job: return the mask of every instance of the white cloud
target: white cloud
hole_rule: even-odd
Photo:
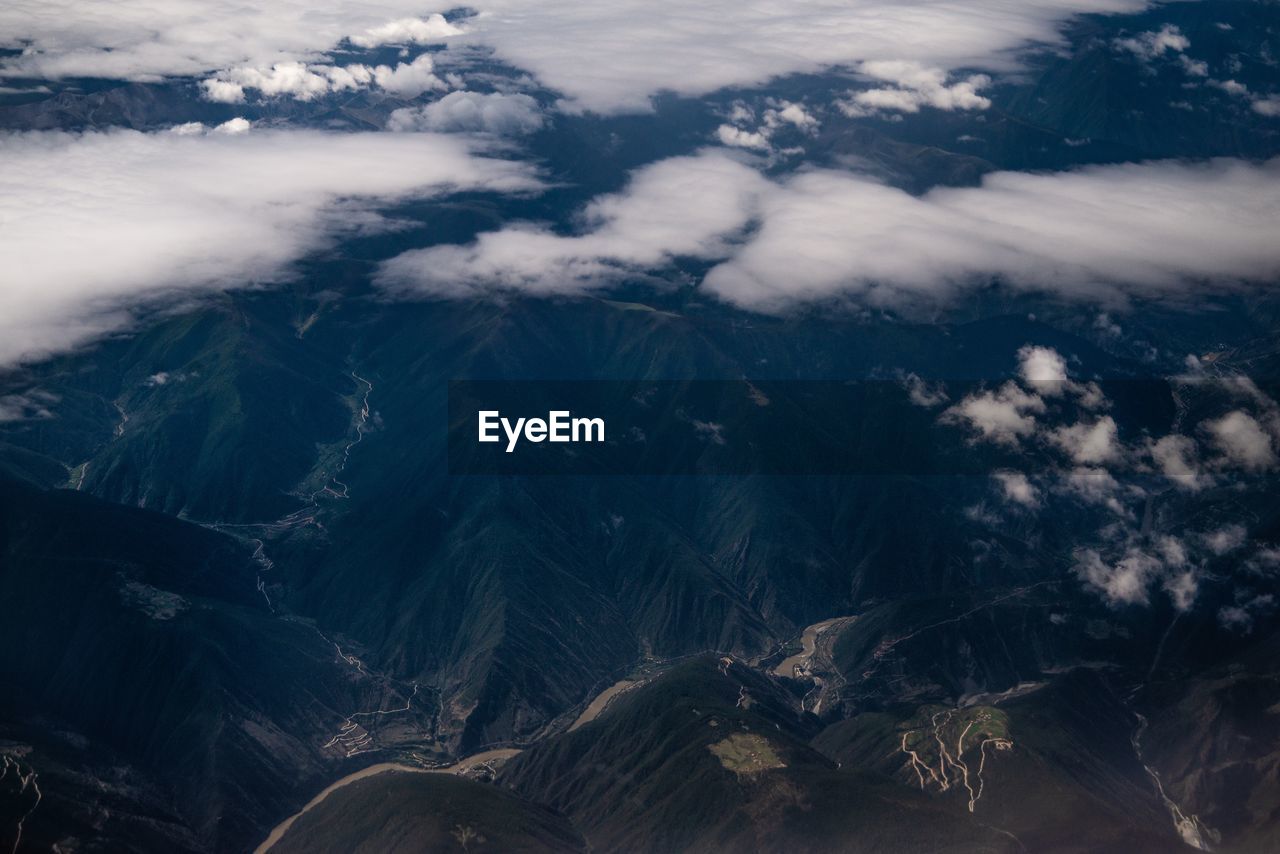
[[[1133,37],[1115,40],[1114,44],[1119,49],[1129,51],[1141,59],[1149,60],[1162,56],[1167,52],[1182,53],[1190,47],[1190,42],[1177,26],[1166,24],[1160,30],[1144,32]]]
[[[726,146],[760,150],[766,150],[770,147],[769,138],[761,131],[747,131],[723,123],[717,129],[716,134],[720,143]]]
[[[914,405],[926,408],[937,406],[947,402],[949,397],[945,389],[941,383],[931,384],[919,376],[913,373],[908,373],[903,379],[903,386],[907,391],[910,402]]]
[[[1208,73],[1208,66],[1206,62],[1193,59],[1183,54],[1179,54],[1178,61],[1186,75],[1196,77],[1207,77]]]
[[[767,189],[768,181],[752,168],[722,153],[666,160],[638,171],[625,191],[595,199],[584,212],[585,232],[577,236],[561,236],[531,225],[518,225],[483,235],[471,246],[445,246],[407,252],[385,263],[378,281],[394,290],[456,296],[516,289],[535,294],[578,292],[636,271],[666,265],[674,256],[718,256],[729,252],[724,238],[746,226],[752,208],[751,199]]]
[[[1071,457],[1074,462],[1080,465],[1095,465],[1114,461],[1121,455],[1116,422],[1109,416],[1104,416],[1091,423],[1082,423],[1057,428],[1049,434],[1049,440]]]
[[[1244,546],[1247,541],[1247,532],[1244,526],[1237,524],[1228,524],[1216,530],[1203,534],[1202,538],[1205,546],[1214,556],[1223,556]]]
[[[1280,159],[1261,165],[1226,160],[1197,165],[1167,162],[1099,167],[1057,174],[994,173],[977,188],[939,188],[917,197],[854,175],[817,171],[805,173],[774,188],[760,203],[760,227],[733,257],[707,274],[705,288],[728,301],[755,309],[778,310],[796,301],[846,295],[872,305],[902,306],[951,298],[968,285],[984,285],[996,276],[1012,287],[1104,302],[1119,302],[1129,295],[1176,297],[1214,282],[1231,289],[1242,280],[1267,281],[1280,275],[1280,247],[1271,224],[1280,219]]]
[[[1163,565],[1159,559],[1136,548],[1130,548],[1119,561],[1107,562],[1095,549],[1082,549],[1077,554],[1073,571],[1082,581],[1102,594],[1109,603],[1114,605],[1131,604],[1148,604],[1150,584],[1162,573]]]
[[[1126,489],[1105,469],[1094,467],[1081,466],[1072,470],[1062,479],[1061,490],[1088,504],[1104,506],[1117,515],[1128,519],[1133,515],[1122,503],[1121,498],[1126,492],[1141,495],[1141,491],[1133,488]]]
[[[535,185],[527,166],[479,156],[464,138],[414,134],[334,134],[310,131],[262,131],[234,134],[191,132],[28,133],[0,135],[0,250],[6,261],[0,272],[0,364],[72,346],[128,320],[124,308],[144,299],[181,290],[244,286],[280,277],[298,256],[325,244],[336,232],[370,220],[359,205],[461,189],[521,190]]]
[[[1172,434],[1161,438],[1150,445],[1149,452],[1161,473],[1180,489],[1191,492],[1198,491],[1211,483],[1211,477],[1203,472],[1200,466],[1195,442],[1191,438],[1176,434]]]
[[[1222,607],[1218,613],[1219,622],[1226,629],[1247,634],[1252,631],[1255,615],[1271,611],[1275,606],[1275,597],[1270,594],[1259,594],[1247,599],[1247,596],[1239,598],[1236,605]]]
[[[984,440],[1006,445],[1017,445],[1019,440],[1034,433],[1036,426],[1034,414],[1045,411],[1045,404],[1040,397],[1026,392],[1012,382],[1007,382],[997,390],[985,390],[968,395],[944,413],[941,420],[945,423],[956,423],[965,424]]]
[[[839,3],[810,0],[712,0],[694,5],[678,0],[539,0],[481,0],[462,34],[448,36],[451,48],[461,43],[491,46],[499,59],[534,73],[543,83],[568,95],[571,107],[603,111],[648,109],[650,95],[666,90],[694,96],[732,85],[753,85],[779,75],[868,61],[908,61],[945,69],[1005,70],[1016,67],[1015,50],[1031,42],[1060,43],[1059,24],[1074,13],[1131,13],[1146,7],[1144,0],[851,0]],[[405,25],[403,20],[447,11],[453,4],[381,0],[319,5],[293,0],[251,5],[223,0],[119,0],[108,5],[61,0],[0,4],[0,40],[27,51],[6,62],[7,73],[48,77],[99,76],[143,80],[179,75],[200,75],[235,67],[270,68],[280,62],[311,62],[349,36],[368,44],[446,36],[440,24]]]
[[[588,216],[588,232],[568,239],[528,224],[487,235],[470,247],[439,247],[389,264],[389,277],[439,295],[518,287],[539,293],[574,293],[596,288],[678,255],[724,260],[703,279],[704,290],[731,303],[758,310],[779,311],[801,301],[844,296],[866,304],[908,308],[919,303],[943,303],[998,276],[1010,287],[1105,303],[1120,303],[1129,295],[1178,298],[1214,285],[1227,289],[1280,276],[1280,247],[1271,224],[1280,219],[1280,159],[1259,165],[1226,160],[1197,165],[1169,162],[1108,166],[1054,174],[994,173],[978,187],[938,188],[918,197],[851,173],[812,170],[774,182],[717,152],[659,162],[642,170],[629,189],[598,201],[596,213],[643,209],[634,234],[608,217]],[[682,224],[680,228],[655,228],[663,219]],[[760,226],[736,243],[749,222]]]
[[[1203,426],[1224,458],[1223,464],[1238,466],[1248,471],[1263,471],[1273,468],[1277,462],[1277,457],[1270,437],[1259,422],[1250,415],[1240,410],[1235,410],[1219,418],[1205,422]]]
[[[1025,474],[1018,472],[997,472],[991,476],[1000,486],[1003,498],[1007,501],[1029,509],[1033,509],[1039,507],[1041,503],[1040,491],[1029,481]]]
[[[388,121],[388,129],[395,131],[428,131],[448,133],[484,133],[499,136],[513,136],[535,132],[544,125],[544,117],[538,104],[532,97],[522,94],[452,92],[439,100],[420,108],[406,108],[394,111]]]
[[[862,74],[875,80],[893,83],[893,88],[876,88],[852,93],[837,105],[847,116],[856,117],[870,115],[884,111],[893,112],[916,113],[924,106],[948,111],[963,110],[982,110],[990,107],[991,101],[977,93],[991,84],[989,75],[971,75],[964,79],[948,84],[949,73],[945,69],[925,66],[918,62],[904,61],[873,61],[860,64]]]
[[[1173,602],[1175,608],[1181,612],[1186,612],[1191,608],[1198,594],[1199,586],[1198,576],[1191,570],[1168,576],[1163,582],[1163,586]]]
[[[740,102],[734,105],[729,117],[731,123],[721,124],[716,131],[717,141],[726,146],[772,152],[774,135],[784,131],[799,132],[810,135],[815,134],[822,122],[802,104],[783,100],[770,99],[768,107],[757,124],[755,112]],[[757,125],[754,130],[743,126]]]
[[[423,18],[401,18],[376,27],[369,28],[364,33],[350,37],[351,41],[359,47],[370,48],[386,45],[428,44],[461,34],[466,30],[448,22],[439,12]]]
[[[254,90],[268,97],[286,96],[301,101],[309,101],[335,92],[354,91],[377,86],[397,96],[411,98],[427,91],[448,89],[448,84],[434,73],[434,59],[424,53],[408,63],[400,63],[395,66],[352,64],[344,66],[284,62],[265,68],[243,66],[221,72],[218,76],[200,81],[205,98],[214,102],[239,103],[244,102],[246,90]]]
[[[1026,345],[1018,350],[1019,372],[1024,382],[1036,389],[1039,393],[1049,396],[1055,396],[1060,393],[1068,379],[1066,361],[1056,350],[1044,346]]]
[[[1268,117],[1280,117],[1280,95],[1274,95],[1263,98],[1259,98],[1253,101],[1252,105],[1252,109],[1261,115]]]

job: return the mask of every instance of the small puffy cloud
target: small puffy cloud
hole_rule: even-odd
[[[785,101],[780,103],[778,107],[767,110],[764,117],[767,126],[775,127],[784,123],[806,131],[816,130],[821,124],[820,120],[815,116],[803,105],[799,103]]]
[[[986,88],[992,83],[988,75],[972,75],[962,80],[948,84],[949,73],[943,69],[906,61],[873,61],[860,64],[859,70],[865,77],[894,84],[893,88],[876,88],[852,93],[844,100],[837,103],[838,108],[848,117],[861,117],[883,112],[917,113],[925,106],[948,111],[987,109],[991,103],[989,99],[978,94],[979,90]]]
[[[1030,482],[1026,475],[1020,472],[996,472],[992,476],[1001,489],[1002,497],[1008,502],[1030,509],[1038,508],[1041,503],[1040,491]]]
[[[811,134],[816,132],[822,123],[803,104],[782,100],[771,100],[757,124],[755,112],[740,102],[735,104],[729,116],[730,123],[722,124],[716,129],[716,138],[722,145],[761,151],[772,151],[774,136],[787,130]]]
[[[1153,581],[1160,576],[1163,566],[1159,559],[1136,548],[1130,548],[1120,560],[1113,562],[1106,561],[1098,551],[1091,549],[1083,549],[1077,552],[1073,572],[1088,586],[1101,593],[1111,605],[1137,604],[1147,604],[1149,600],[1149,590]]]
[[[1235,524],[1228,524],[1214,531],[1203,533],[1202,538],[1205,547],[1215,556],[1222,556],[1241,548],[1247,543],[1247,531],[1243,525]]]
[[[1235,410],[1219,418],[1206,422],[1202,425],[1213,443],[1223,456],[1223,464],[1242,468],[1247,471],[1256,472],[1268,470],[1276,466],[1277,458],[1271,437],[1254,417],[1241,410]]]
[[[908,373],[903,379],[903,385],[908,394],[908,398],[913,405],[929,408],[945,403],[950,399],[942,383],[930,384],[919,376],[913,373]]]
[[[161,295],[247,286],[287,276],[289,264],[305,253],[327,245],[344,230],[371,220],[376,205],[461,190],[526,191],[538,185],[528,166],[483,155],[468,139],[440,135],[259,130],[249,133],[114,132],[0,134],[0,253],[7,261],[0,273],[0,365],[68,348],[128,322],[128,307]]]
[[[1113,418],[1105,416],[1091,423],[1079,423],[1054,429],[1049,435],[1050,441],[1070,456],[1075,463],[1082,465],[1094,465],[1115,461],[1120,455],[1117,426]]]
[[[442,14],[436,13],[424,18],[401,18],[376,27],[368,28],[364,33],[350,37],[353,44],[365,48],[372,48],[387,45],[428,44],[453,36],[461,35],[465,30],[447,21]]]
[[[1023,380],[1043,395],[1052,396],[1059,394],[1068,379],[1066,361],[1057,351],[1049,347],[1026,345],[1018,351],[1019,372]]]
[[[210,132],[227,135],[237,135],[246,133],[252,129],[252,122],[242,117],[237,117],[215,126]]]
[[[498,136],[512,136],[528,134],[538,130],[544,125],[544,116],[536,100],[525,94],[481,93],[461,91],[451,93],[423,107],[399,109],[393,112],[388,120],[388,129],[399,132],[412,131],[428,131],[446,133],[483,133]]]
[[[372,68],[372,74],[376,84],[384,90],[398,96],[408,98],[416,97],[424,92],[435,90],[447,90],[450,85],[434,74],[434,63],[430,55],[423,54],[409,63],[401,63],[393,67],[382,65]]]
[[[1163,589],[1177,610],[1184,612],[1192,609],[1199,592],[1202,568],[1192,557],[1186,543],[1177,537],[1165,535],[1149,541],[1131,532],[1125,538],[1117,559],[1109,559],[1096,549],[1084,548],[1076,552],[1073,573],[1089,588],[1100,594],[1110,605],[1148,604],[1153,589]]]
[[[1180,54],[1178,58],[1179,63],[1186,75],[1194,77],[1208,77],[1208,66],[1206,62],[1192,59],[1184,54]]]
[[[1236,97],[1245,97],[1249,95],[1249,90],[1247,86],[1233,79],[1221,80],[1212,79],[1208,81],[1208,85],[1218,89],[1229,95]]]
[[[1017,445],[1020,439],[1029,436],[1035,431],[1036,423],[1034,415],[1045,411],[1045,404],[1041,398],[1025,391],[1012,382],[1008,382],[996,390],[984,390],[967,396],[944,413],[942,419],[946,423],[958,423],[968,426],[980,439],[1004,445]]]
[[[1180,489],[1191,492],[1198,491],[1211,483],[1211,477],[1203,472],[1199,463],[1196,444],[1191,438],[1176,433],[1161,438],[1150,445],[1148,450],[1160,472]]]
[[[1136,491],[1124,487],[1108,472],[1104,469],[1093,467],[1077,467],[1066,474],[1059,485],[1062,491],[1088,504],[1104,506],[1120,517],[1130,518],[1132,514],[1124,505],[1121,500],[1124,495]]]
[[[1141,59],[1150,60],[1162,56],[1167,52],[1182,53],[1190,47],[1190,42],[1177,26],[1166,24],[1158,30],[1145,32],[1129,38],[1115,39],[1114,44],[1117,49],[1128,51]]]
[[[1253,101],[1251,106],[1254,111],[1265,117],[1280,117],[1280,95],[1274,95],[1264,98],[1259,98]]]
[[[1165,564],[1173,569],[1181,569],[1189,565],[1189,557],[1184,543],[1176,537],[1166,535],[1157,539],[1156,546]]]
[[[1167,577],[1163,583],[1163,587],[1170,597],[1176,609],[1181,612],[1187,612],[1192,606],[1197,596],[1199,588],[1198,576],[1193,571],[1185,571]]]
[[[1255,575],[1266,576],[1274,575],[1280,572],[1280,547],[1272,546],[1261,546],[1245,560],[1244,567],[1246,571]]]
[[[720,143],[727,146],[759,150],[766,150],[770,148],[769,138],[764,133],[757,131],[748,131],[726,124],[721,124],[716,131],[716,135]]]
[[[1246,635],[1252,631],[1256,615],[1268,613],[1275,608],[1275,597],[1271,594],[1258,594],[1251,597],[1247,594],[1237,599],[1237,604],[1221,607],[1218,613],[1218,619],[1223,628]]]

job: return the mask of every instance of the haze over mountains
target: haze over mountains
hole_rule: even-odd
[[[503,1],[484,7],[119,4],[108,16],[58,3],[0,10],[0,684],[0,839],[18,851],[456,850],[601,851],[1272,851],[1280,844],[1280,675],[1277,670],[1280,263],[1280,83],[1275,4],[1240,0],[992,3],[529,4]],[[688,393],[651,437],[610,421],[611,440],[682,449],[681,467],[620,474],[461,474],[449,450],[451,381],[593,381],[619,413],[654,404],[631,397],[637,381],[666,381]],[[928,453],[964,466],[866,473],[817,464],[836,435],[862,455]],[[822,385],[876,388],[892,416],[826,429],[840,396],[812,396]],[[704,380],[743,381],[739,397],[701,398],[688,389]]]

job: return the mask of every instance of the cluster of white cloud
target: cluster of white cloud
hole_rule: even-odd
[[[1247,86],[1233,79],[1223,80],[1209,79],[1207,84],[1233,97],[1244,99],[1250,106],[1253,111],[1265,117],[1280,117],[1280,95],[1261,95],[1251,91]]]
[[[442,14],[436,13],[423,18],[402,18],[371,28],[350,38],[352,43],[362,48],[373,48],[385,45],[425,45],[463,34],[465,29],[447,21]]]
[[[287,275],[287,266],[302,254],[320,248],[344,230],[379,225],[370,206],[383,202],[462,190],[525,191],[539,186],[529,166],[487,156],[466,138],[423,134],[338,134],[309,131],[225,132],[248,126],[239,122],[212,129],[187,124],[174,132],[32,133],[0,135],[0,253],[7,261],[0,273],[0,365],[31,358],[76,345],[128,321],[126,308],[151,297],[214,288],[246,286]]]
[[[1112,497],[1098,492],[1106,481],[1096,480],[1087,482],[1078,480],[1106,474],[1098,466],[1117,461],[1121,454],[1117,425],[1111,416],[1096,414],[1110,405],[1097,384],[1073,381],[1068,375],[1066,360],[1052,348],[1028,345],[1018,351],[1019,379],[1007,381],[995,389],[980,389],[967,395],[942,413],[940,422],[960,426],[968,431],[974,440],[1016,449],[1029,438],[1058,451],[1075,467],[1072,474],[1078,481],[1068,484],[1068,490],[1100,502]],[[1060,397],[1084,416],[1072,423],[1048,429],[1036,419],[1049,413],[1049,401]],[[1038,504],[1024,499],[1029,494],[1023,489],[1019,497],[1010,495],[1008,476],[1001,475],[1005,493],[1026,507]]]
[[[1240,407],[1197,424],[1191,432],[1199,436],[1204,446],[1191,435],[1174,433],[1125,445],[1114,417],[1099,413],[1112,405],[1096,382],[1077,382],[1068,376],[1066,360],[1051,348],[1028,345],[1019,350],[1019,379],[972,392],[942,412],[941,423],[962,426],[974,440],[1008,448],[1034,446],[1058,452],[1067,463],[1073,480],[1064,487],[1090,503],[1106,505],[1122,516],[1129,512],[1116,500],[1119,485],[1106,469],[1120,464],[1130,471],[1159,473],[1181,491],[1199,491],[1213,484],[1219,472],[1265,473],[1280,467],[1280,405],[1246,377],[1210,378],[1192,375],[1174,379],[1179,383],[1209,383],[1230,395]],[[1076,412],[1069,423],[1062,423],[1062,406],[1050,411],[1050,402],[1056,399],[1068,402]],[[939,400],[911,397],[918,405],[937,406]],[[1047,423],[1050,417],[1060,421],[1055,427]]]
[[[1112,472],[1118,466],[1147,480],[1160,473],[1178,489],[1199,490],[1215,482],[1223,470],[1253,472],[1276,469],[1275,445],[1280,441],[1280,406],[1247,377],[1230,377],[1211,380],[1228,398],[1247,403],[1253,414],[1237,408],[1220,417],[1205,419],[1197,430],[1218,457],[1202,459],[1195,439],[1174,433],[1153,441],[1147,438],[1125,445],[1113,417],[1096,413],[1112,405],[1096,384],[1071,380],[1064,357],[1051,348],[1027,345],[1018,352],[1018,376],[995,389],[976,390],[942,412],[938,421],[967,429],[973,442],[987,442],[1008,448],[1040,448],[1058,452],[1063,463],[1032,476],[1022,471],[995,471],[990,478],[1000,505],[995,511],[984,502],[967,509],[968,518],[990,525],[1000,525],[1008,512],[1019,515],[1048,512],[1051,496],[1105,509],[1111,521],[1100,525],[1096,544],[1075,551],[1073,571],[1082,582],[1112,605],[1148,604],[1153,590],[1163,589],[1179,612],[1191,609],[1197,598],[1209,562],[1225,557],[1246,575],[1270,576],[1280,570],[1280,547],[1251,546],[1245,526],[1231,522],[1212,529],[1156,535],[1139,526],[1131,506],[1162,490],[1118,479]],[[1248,631],[1254,615],[1272,606],[1270,595],[1254,593],[1249,584],[1237,585],[1238,602],[1219,611],[1219,621],[1230,630]],[[935,408],[945,402],[945,394],[915,395],[923,381],[907,379],[906,388],[914,404]],[[1180,378],[1185,382],[1211,382],[1205,376]],[[1053,427],[1050,418],[1070,421]]]
[[[1188,75],[1194,77],[1206,77],[1208,73],[1208,63],[1191,58],[1186,52],[1191,47],[1191,42],[1176,25],[1165,24],[1159,30],[1143,32],[1131,37],[1115,39],[1113,43],[1117,50],[1123,51],[1133,54],[1142,63],[1150,63],[1169,54],[1173,54],[1183,71]]]
[[[1191,42],[1176,25],[1166,24],[1158,30],[1143,32],[1134,36],[1114,39],[1113,45],[1118,50],[1132,54],[1145,65],[1169,55],[1174,56],[1184,73],[1193,78],[1205,78],[1204,85],[1217,89],[1233,97],[1245,99],[1255,113],[1268,117],[1280,117],[1280,95],[1263,95],[1251,92],[1247,86],[1233,79],[1221,79],[1209,78],[1209,67],[1206,62],[1192,58],[1187,52],[1190,48]],[[1185,102],[1178,105],[1189,107]]]
[[[483,93],[460,91],[451,93],[423,107],[405,108],[394,111],[388,121],[387,129],[398,132],[413,131],[426,131],[446,133],[480,133],[498,136],[516,136],[535,132],[543,127],[545,118],[536,100],[525,94]]]
[[[905,308],[923,302],[937,304],[997,278],[1011,288],[1053,293],[1072,298],[1118,304],[1131,296],[1176,298],[1214,286],[1230,290],[1280,276],[1280,250],[1272,224],[1280,218],[1280,160],[1259,164],[1223,160],[1198,165],[1170,162],[1117,165],[1056,174],[994,173],[977,188],[937,188],[919,197],[856,174],[815,169],[774,181],[720,149],[645,166],[627,189],[592,203],[581,234],[567,238],[527,223],[484,235],[472,247],[447,246],[412,252],[388,263],[382,277],[402,289],[449,296],[517,289],[538,293],[577,293],[604,286],[682,255],[721,261],[703,279],[704,290],[729,302],[761,311],[782,310],[800,301],[844,298],[871,305]]]
[[[815,134],[821,125],[821,121],[802,104],[783,100],[770,100],[768,105],[758,119],[755,110],[740,101],[734,105],[726,123],[719,126],[716,132],[717,139],[722,145],[771,152],[774,148],[773,139],[778,132],[785,130],[797,131],[804,134]],[[797,152],[803,149],[789,149]]]
[[[353,64],[342,66],[327,64],[307,64],[292,61],[278,63],[268,68],[242,66],[222,72],[200,82],[204,97],[211,101],[226,103],[243,103],[247,89],[268,97],[284,96],[305,102],[334,92],[356,91],[376,86],[398,97],[412,98],[428,91],[441,91],[450,88],[450,83],[436,75],[434,61],[430,55],[424,54],[407,63],[399,63],[395,66]]]
[[[918,113],[923,106],[947,111],[987,109],[992,102],[977,93],[991,84],[991,78],[984,74],[976,74],[951,83],[947,82],[950,75],[945,69],[925,66],[918,62],[900,61],[875,61],[862,63],[859,70],[866,78],[893,83],[893,87],[878,87],[852,93],[845,99],[837,102],[837,107],[848,117],[860,117],[886,113]]]
[[[1105,545],[1078,549],[1074,556],[1073,572],[1086,587],[1096,592],[1111,606],[1148,605],[1153,591],[1162,589],[1178,612],[1187,612],[1195,605],[1203,584],[1207,579],[1224,580],[1224,576],[1211,574],[1207,569],[1211,562],[1222,558],[1236,570],[1229,575],[1236,583],[1232,592],[1236,603],[1220,607],[1217,612],[1218,622],[1228,630],[1248,633],[1257,615],[1272,610],[1276,604],[1272,594],[1258,592],[1249,575],[1273,575],[1280,566],[1280,550],[1273,546],[1251,544],[1245,528],[1238,524],[1229,523],[1215,529],[1189,532],[1180,536],[1168,535],[1145,537],[1129,529],[1112,531],[1114,542]]]
[[[1118,49],[1129,51],[1141,59],[1150,60],[1163,56],[1168,52],[1183,53],[1190,47],[1190,41],[1176,25],[1165,24],[1159,30],[1140,33],[1134,37],[1117,38],[1114,43]]]
[[[682,0],[615,0],[606,4],[584,0],[482,0],[464,28],[439,17],[451,4],[380,0],[318,6],[297,0],[248,5],[230,0],[119,0],[105,7],[65,0],[0,4],[0,43],[23,51],[0,64],[0,76],[57,77],[80,76],[148,80],[177,76],[197,76],[240,67],[268,69],[285,62],[311,63],[347,39],[360,46],[448,39],[450,44],[481,45],[566,95],[567,107],[605,112],[648,109],[650,96],[666,90],[692,96],[735,85],[753,85],[783,74],[886,60],[920,63],[942,69],[1008,70],[1017,66],[1016,51],[1030,43],[1061,44],[1061,21],[1077,13],[1133,13],[1147,6],[1147,0],[853,0],[837,3],[815,0],[710,0],[692,6]]]

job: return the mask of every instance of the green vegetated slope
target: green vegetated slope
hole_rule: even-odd
[[[880,712],[866,712],[827,727],[812,743],[846,766],[874,768],[890,775],[900,783],[971,811],[975,819],[1013,834],[1028,850],[1067,852],[1104,851],[1166,851],[1181,844],[1147,774],[1135,756],[1130,740],[1139,722],[1121,703],[1102,677],[1088,671],[1074,671],[997,705],[897,707]]]
[[[844,770],[805,743],[819,726],[774,682],[739,662],[706,656],[681,664],[644,687],[624,694],[596,720],[571,733],[551,738],[508,762],[498,780],[529,799],[539,799],[566,814],[596,851],[1016,851],[1014,841],[973,821],[962,812],[874,773]]]

